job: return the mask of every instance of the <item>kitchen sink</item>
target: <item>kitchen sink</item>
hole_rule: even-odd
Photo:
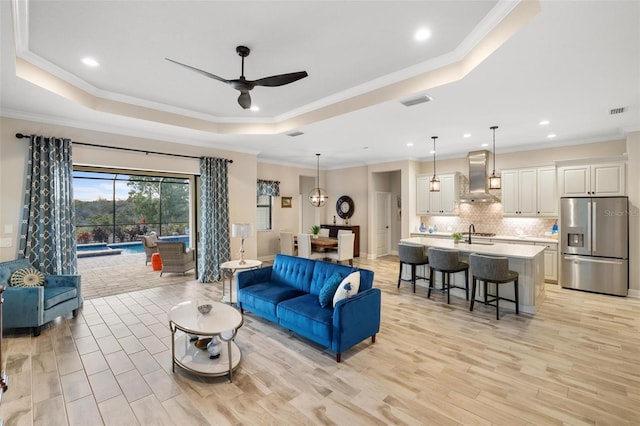
[[[488,242],[476,241],[472,241],[471,245],[494,245],[494,243]],[[467,244],[469,244],[468,242]]]

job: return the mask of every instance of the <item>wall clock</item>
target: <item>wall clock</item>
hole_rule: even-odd
[[[348,219],[353,216],[354,210],[354,202],[349,196],[343,195],[337,201],[336,206],[336,210],[339,216],[343,219]]]

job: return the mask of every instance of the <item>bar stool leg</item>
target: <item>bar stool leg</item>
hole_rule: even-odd
[[[398,279],[397,288],[400,288],[401,281],[403,269],[404,264],[402,263],[404,262],[400,262],[399,274]]]
[[[413,287],[413,293],[417,292],[416,291],[416,266],[417,265],[413,264],[411,266],[411,276]]]
[[[450,287],[451,289],[450,281],[451,275],[448,271],[446,274],[447,278],[447,285],[446,289],[447,295],[447,304],[450,304]]]
[[[466,299],[468,302],[469,298],[469,270],[467,269],[464,271],[465,275],[465,289]]]
[[[430,298],[431,292],[433,286],[434,278],[435,272],[434,274],[434,269],[430,267],[429,284],[427,298]]]
[[[514,282],[515,288],[515,292],[514,290],[515,296],[515,301],[516,305],[515,310],[516,310],[516,314],[519,315],[519,303],[518,284],[518,279],[516,278]]]
[[[470,311],[474,311],[473,310],[476,294],[476,281],[477,281],[475,276],[472,276],[472,285],[471,294],[470,307]]]
[[[496,283],[496,319],[499,320],[499,301],[500,300],[499,293],[499,284]]]

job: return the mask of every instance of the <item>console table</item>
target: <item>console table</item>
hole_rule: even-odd
[[[325,229],[329,229],[329,237],[337,238],[338,230],[348,230],[352,231],[355,235],[354,242],[354,257],[359,257],[360,235],[359,237],[360,231],[360,226],[356,225],[357,226],[345,225],[341,225],[321,224],[320,227]]]

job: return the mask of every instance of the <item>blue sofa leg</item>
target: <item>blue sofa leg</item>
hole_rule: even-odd
[[[341,362],[341,353],[337,353],[336,356],[336,362],[339,363]]]
[[[78,313],[78,309],[74,309],[72,312],[74,318],[77,317]]]
[[[33,333],[34,337],[36,337],[40,335],[41,331],[41,326],[38,326],[33,328]]]

